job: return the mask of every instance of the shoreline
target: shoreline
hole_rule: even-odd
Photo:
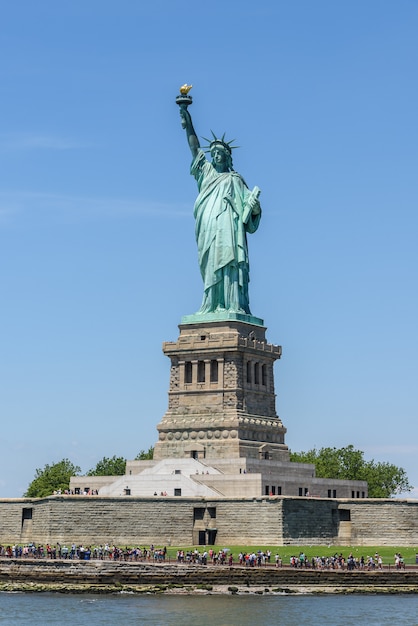
[[[401,570],[388,569],[367,571],[363,570],[325,570],[266,567],[215,566],[209,565],[134,562],[80,561],[41,559],[0,559],[0,592],[28,592],[33,593],[52,592],[56,593],[99,594],[125,593],[136,594],[221,595],[279,595],[368,594],[418,594],[418,572],[417,568]]]
[[[121,595],[125,594],[138,595],[221,595],[229,595],[246,596],[250,595],[269,596],[309,595],[313,596],[332,595],[406,595],[418,593],[418,586],[403,585],[399,586],[337,586],[292,586],[280,588],[256,587],[229,587],[222,585],[209,586],[206,589],[198,586],[189,585],[185,586],[169,585],[140,585],[136,586],[130,585],[113,586],[109,585],[82,584],[22,583],[0,583],[0,593],[41,593],[109,595]]]

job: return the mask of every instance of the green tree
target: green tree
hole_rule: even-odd
[[[59,490],[63,491],[68,490],[71,476],[75,476],[80,474],[81,468],[65,458],[60,461],[52,465],[46,464],[43,469],[38,468],[35,473],[35,477],[26,490],[23,497],[45,497],[51,495],[55,491]]]
[[[147,451],[143,450],[140,450],[140,451],[135,458],[135,460],[153,460],[154,451],[154,447],[152,446],[151,445]]]
[[[390,497],[405,492],[410,491],[412,487],[409,482],[405,469],[386,462],[376,462],[372,461],[367,463],[364,469],[364,478],[368,483],[368,489],[369,497],[380,498]]]
[[[126,459],[122,457],[116,457],[115,455],[111,458],[103,457],[96,465],[96,466],[88,471],[86,475],[89,476],[116,476],[125,474],[126,466]]]
[[[348,480],[363,480],[368,482],[368,495],[372,498],[386,498],[412,490],[405,469],[386,462],[365,461],[363,452],[355,449],[352,444],[340,449],[328,447],[319,449],[314,448],[305,452],[291,452],[290,457],[291,462],[309,463],[314,464],[316,469],[316,477],[321,478],[328,478]]]

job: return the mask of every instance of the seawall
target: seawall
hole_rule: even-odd
[[[208,589],[212,587],[265,588],[278,591],[304,589],[340,592],[346,590],[366,592],[380,590],[387,593],[418,592],[418,569],[413,568],[404,570],[387,569],[370,571],[315,570],[293,568],[224,566],[206,566],[190,564],[160,564],[129,562],[51,560],[43,559],[35,560],[25,559],[1,559],[0,564],[0,585],[9,584],[25,589],[32,584],[48,587],[61,586],[60,591],[72,591],[78,588],[82,591],[118,591],[127,586],[132,591],[144,591],[145,587],[159,588],[163,591],[170,587],[185,587],[191,589],[202,586]]]

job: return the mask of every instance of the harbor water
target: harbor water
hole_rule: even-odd
[[[418,626],[418,595],[361,595],[357,594],[343,595],[274,595],[267,593],[260,595],[151,595],[116,594],[107,595],[3,592],[0,596],[0,625],[46,625],[75,626],[126,626],[143,624],[157,626],[250,626],[259,625],[302,626],[347,624],[385,626],[399,625]]]

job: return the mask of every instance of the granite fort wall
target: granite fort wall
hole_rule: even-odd
[[[330,543],[337,545],[418,545],[418,500],[345,500],[293,497],[230,498],[111,497],[89,496],[53,496],[43,499],[24,499],[0,500],[0,544],[36,542],[98,544],[107,542],[119,545],[148,545],[152,543],[160,545],[196,545],[204,534],[210,532],[217,545],[284,545],[322,545]]]
[[[235,543],[239,541],[250,544],[256,539],[266,536],[274,543],[281,544],[281,501],[269,501],[265,498],[245,499],[164,498],[110,497],[86,496],[52,496],[44,499],[0,500],[0,543],[4,544],[17,542],[54,543],[109,543],[133,545],[143,544],[190,545],[198,541],[197,531],[209,528],[216,533],[216,543]],[[207,524],[203,526],[201,520],[196,518],[196,509],[204,512],[209,508],[212,515],[201,515]],[[25,515],[31,519],[23,519]]]
[[[283,543],[293,545],[321,544],[332,543],[336,545],[378,545],[409,546],[418,545],[418,500],[347,499],[283,498]]]
[[[333,543],[338,534],[338,501],[331,499],[299,498],[284,498],[283,503],[283,543],[286,544],[304,545]]]
[[[343,503],[339,506],[351,509],[351,541],[357,545],[403,545],[418,546],[418,500],[383,500],[374,499],[363,501],[357,501],[355,505]]]

